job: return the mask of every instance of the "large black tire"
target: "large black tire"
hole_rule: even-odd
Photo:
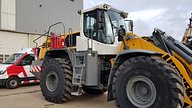
[[[100,95],[105,93],[106,91],[106,89],[101,89],[103,90],[98,89],[90,88],[92,87],[83,86],[82,88],[85,93],[92,95]]]
[[[142,56],[138,56],[140,57],[136,57],[129,59],[120,65],[117,70],[113,79],[113,95],[115,99],[116,105],[120,108],[182,108],[184,103],[184,87],[182,79],[179,74],[179,72],[170,65],[164,61],[159,58],[154,58]]]
[[[6,85],[5,83],[6,87],[6,88],[10,89],[14,89],[18,87],[20,83],[19,79],[16,77],[11,77],[6,80]]]
[[[71,95],[72,89],[72,67],[70,61],[66,59],[54,58],[47,61],[43,64],[41,76],[40,85],[42,93],[46,100],[47,100],[50,102],[57,103],[61,103],[69,101],[72,97]]]

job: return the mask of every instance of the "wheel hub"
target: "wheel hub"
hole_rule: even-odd
[[[10,85],[14,87],[18,86],[17,85],[17,81],[13,80],[11,82],[10,80]]]
[[[55,91],[57,89],[59,81],[58,76],[55,72],[51,72],[47,75],[46,80],[46,85],[48,90],[51,91]]]
[[[144,76],[136,76],[132,78],[128,81],[126,90],[127,92],[127,96],[131,103],[137,107],[149,107],[155,102],[156,96],[156,89],[152,81],[146,77]]]
[[[142,95],[145,95],[149,92],[147,88],[145,87],[144,86],[141,90]]]

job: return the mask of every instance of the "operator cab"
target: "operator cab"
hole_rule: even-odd
[[[87,10],[84,11],[82,17],[82,23],[81,27],[82,27],[80,37],[77,38],[77,49],[78,51],[82,51],[90,48],[95,51],[98,51],[99,54],[117,54],[118,50],[119,52],[120,42],[117,41],[118,30],[120,26],[126,28],[125,23],[125,18],[127,18],[127,13],[120,11],[106,4],[101,4],[103,5],[99,5],[91,9]]]

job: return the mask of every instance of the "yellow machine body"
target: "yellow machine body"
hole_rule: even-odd
[[[51,49],[50,48],[51,41],[53,41],[50,36],[48,36],[46,41],[40,46],[38,47],[39,49],[39,55],[38,53],[39,57],[38,55],[38,60],[43,60],[44,57],[47,51]],[[62,35],[60,35],[61,38],[64,42],[68,39],[66,38],[71,39],[69,38],[74,39],[73,35],[77,35],[76,36],[80,34],[80,32],[75,32],[71,33]],[[75,46],[70,46],[73,47]]]
[[[192,106],[192,78],[190,77],[192,74],[192,64],[187,63],[186,60],[185,60],[177,54],[175,53],[172,54],[174,55],[171,55],[154,45],[153,41],[149,40],[149,39],[144,37],[140,37],[132,33],[125,34],[130,36],[130,39],[128,39],[124,38],[125,43],[128,47],[129,50],[145,50],[157,52],[162,54],[161,58],[165,60],[167,62],[174,66],[180,73],[180,74],[183,79],[184,84],[186,93],[185,99],[185,103],[190,104],[188,105]],[[120,48],[120,51],[123,51],[124,49],[124,45],[122,44]]]

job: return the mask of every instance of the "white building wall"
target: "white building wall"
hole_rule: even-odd
[[[1,29],[9,30],[13,30],[13,32],[16,28],[15,22],[16,20],[15,21],[16,15],[16,11],[15,0],[1,0],[1,14],[0,12],[1,16],[0,14],[1,18]]]
[[[15,52],[22,48],[28,47],[28,36],[26,34],[22,34],[9,32],[5,32],[1,31],[0,34],[0,52],[2,52],[6,54],[12,54],[10,53]]]
[[[0,63],[2,62],[10,55],[14,52],[16,52],[22,49],[23,48],[31,48],[36,47],[34,46],[37,44],[33,43],[33,40],[37,38],[38,37],[40,36],[38,35],[24,33],[20,33],[7,31],[0,31]],[[44,42],[45,42],[46,38],[46,37],[43,37],[41,38],[37,41],[39,46],[40,45]]]

